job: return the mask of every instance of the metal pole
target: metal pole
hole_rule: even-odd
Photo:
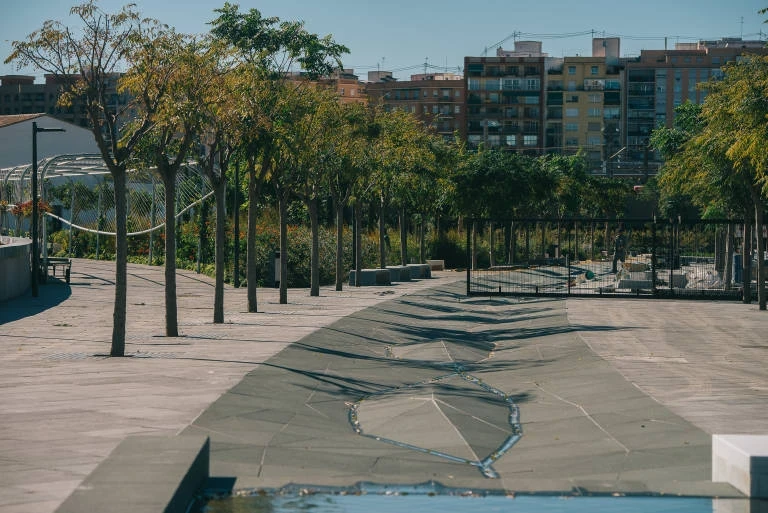
[[[152,230],[150,232],[149,242],[148,263],[150,266],[153,265],[153,254],[154,238],[156,218],[156,186],[155,182],[154,177],[151,177],[152,183],[152,192],[151,215],[151,222],[150,220]]]
[[[72,224],[74,215],[75,203],[75,183],[70,178],[70,182],[72,189],[71,196],[71,200],[69,220],[68,255],[72,258],[72,237],[73,231]]]
[[[99,192],[97,210],[97,220],[96,243],[96,259],[99,260],[100,250],[100,232],[102,228],[102,224],[101,220],[102,216],[103,190],[103,186],[99,183]]]
[[[201,200],[199,211],[199,232],[197,248],[197,252],[196,273],[200,275],[201,269],[202,245],[202,236],[203,228],[205,223],[204,212],[205,212],[203,202],[205,200]],[[202,174],[200,176],[201,179],[200,188],[201,197],[204,196],[204,187],[205,189],[204,178]]]
[[[32,247],[32,263],[31,284],[33,297],[38,297],[39,293],[38,288],[39,259],[38,248],[38,211],[37,182],[37,134],[38,130],[37,123],[33,121],[32,126],[33,130],[32,139],[32,178],[31,182],[32,210],[32,223],[31,227]]]
[[[234,222],[234,255],[234,287],[239,289],[240,283],[239,258],[239,234],[240,230],[239,225],[239,161],[235,160],[234,190],[234,206],[233,210]]]

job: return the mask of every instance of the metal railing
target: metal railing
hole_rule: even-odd
[[[742,246],[741,221],[729,220],[702,220],[690,221],[649,219],[643,220],[573,219],[511,219],[500,221],[476,219],[467,223],[467,295],[626,297],[709,299],[742,299],[743,262],[740,251]],[[616,249],[616,237],[622,231],[625,242],[624,252]]]

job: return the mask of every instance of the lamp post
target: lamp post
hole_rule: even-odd
[[[32,297],[38,297],[39,250],[38,245],[38,225],[39,221],[38,217],[39,213],[37,192],[38,188],[38,181],[37,177],[38,173],[37,162],[37,134],[40,132],[64,132],[64,128],[46,128],[38,127],[37,123],[33,121],[32,126],[33,130],[32,139],[32,178],[31,182],[32,194],[32,224],[31,228],[32,244],[32,274],[31,278],[32,292]]]

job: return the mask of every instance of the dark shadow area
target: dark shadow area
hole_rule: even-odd
[[[57,306],[67,300],[72,295],[72,287],[79,285],[75,282],[68,285],[62,281],[50,277],[47,284],[40,284],[39,289],[39,294],[37,298],[32,297],[31,289],[21,296],[0,302],[0,327],[4,324],[20,320],[43,312],[49,309]]]

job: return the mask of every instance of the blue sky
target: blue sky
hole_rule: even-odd
[[[363,80],[371,69],[393,70],[397,78],[406,79],[412,74],[424,72],[424,64],[457,72],[465,55],[479,56],[487,47],[489,56],[495,52],[494,44],[508,38],[504,48],[513,48],[514,33],[521,33],[520,40],[541,40],[545,51],[552,56],[589,55],[591,51],[591,33],[621,36],[621,55],[638,54],[641,49],[662,49],[665,36],[671,49],[676,41],[682,42],[738,36],[750,39],[766,38],[768,26],[756,11],[768,5],[768,0],[646,0],[642,2],[622,0],[593,0],[586,2],[571,0],[390,0],[373,2],[368,0],[240,0],[241,11],[256,7],[264,15],[289,20],[304,20],[309,31],[323,35],[332,34],[336,40],[350,48],[351,53],[342,59],[346,68],[353,68]],[[76,19],[68,16],[69,7],[77,3],[58,0],[21,0],[0,7],[0,60],[5,60],[11,50],[10,42],[24,37],[51,18],[75,25]],[[200,33],[208,30],[207,22],[214,18],[213,9],[222,6],[225,0],[132,0],[143,15],[156,18],[182,32]],[[108,12],[116,12],[127,0],[100,0],[99,5]],[[0,74],[18,73],[13,65],[0,64]],[[27,74],[38,74],[29,70],[21,70]]]

